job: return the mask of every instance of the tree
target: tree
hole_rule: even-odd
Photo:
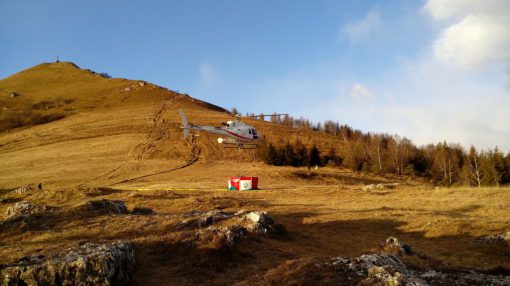
[[[282,165],[291,166],[297,166],[296,164],[295,155],[292,147],[290,143],[288,142],[287,142],[284,147],[282,151],[283,159]]]
[[[321,161],[320,152],[316,146],[315,143],[310,150],[309,159],[310,157],[310,165],[321,165]]]
[[[264,158],[265,163],[272,165],[276,165],[274,164],[277,163],[278,155],[277,151],[273,144],[271,142],[267,148],[267,151]]]
[[[470,174],[476,186],[477,185],[479,189],[481,186],[481,177],[480,172],[479,161],[480,161],[478,153],[475,148],[474,146],[471,146],[468,157],[469,167]]]
[[[294,147],[295,159],[297,167],[298,166],[304,166],[308,164],[309,160],[307,147],[298,139],[295,144]]]

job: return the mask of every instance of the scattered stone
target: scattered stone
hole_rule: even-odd
[[[152,209],[144,207],[135,207],[132,212],[133,214],[138,215],[148,215],[156,213]]]
[[[187,220],[181,222],[178,227],[180,229],[185,229],[202,228],[210,225],[227,218],[232,217],[232,214],[221,211],[208,211],[210,212],[203,213],[201,217],[195,219]],[[189,212],[185,214],[185,215],[190,213]]]
[[[233,248],[238,241],[246,237],[247,231],[245,228],[239,225],[229,225],[222,227],[210,227],[204,230],[199,230],[195,235],[192,245],[198,248],[209,248],[217,250],[224,249],[229,249]]]
[[[0,284],[5,285],[126,285],[131,281],[131,277],[134,269],[135,263],[134,251],[132,243],[128,241],[117,241],[115,242],[98,244],[94,243],[88,243],[46,256],[42,255],[34,255],[21,258],[18,262],[10,265],[0,265],[0,276],[3,279]]]
[[[189,211],[183,214],[182,217],[187,217],[196,216],[204,214],[204,212],[202,211],[196,210],[193,210]]]
[[[14,98],[19,96],[21,95],[15,92],[12,92],[8,95],[12,98]]]
[[[501,286],[506,285],[510,285],[510,276],[502,276],[482,274],[473,270],[467,270],[449,269],[444,271],[432,270],[422,271],[409,267],[397,257],[391,254],[365,254],[351,260],[347,258],[341,257],[332,258],[331,261],[325,263],[322,267],[329,267],[334,266],[336,270],[343,272],[344,276],[348,276],[353,281],[352,285],[424,285],[470,285],[496,285]]]
[[[501,286],[506,285],[510,285],[510,276],[489,275],[477,272],[473,270],[459,269],[443,269],[442,271],[435,269],[429,269],[424,271],[409,267],[394,254],[382,252],[377,254],[365,254],[351,260],[344,257],[336,257],[322,265],[326,267],[334,266],[337,271],[341,271],[344,276],[351,277],[354,285],[444,285],[496,285]],[[384,244],[383,251],[385,251],[388,246],[392,252],[401,252],[408,255],[416,255],[411,252],[411,247],[401,242],[394,237],[389,237]],[[422,259],[423,256],[418,255],[417,259]]]
[[[22,202],[18,202],[11,206],[7,208],[6,214],[6,218],[8,219],[19,216],[27,216],[31,214],[39,213],[53,210],[54,208],[46,206],[36,205],[30,202],[26,201],[20,201]]]
[[[129,87],[127,87],[123,90],[126,92],[132,91],[131,90],[131,88]]]
[[[89,201],[86,203],[86,207],[90,210],[92,211],[108,213],[113,214],[124,214],[128,213],[127,207],[125,205],[124,201],[120,200],[112,200],[103,199],[99,200],[95,200]]]
[[[28,185],[24,185],[13,190],[12,192],[18,194],[23,194],[30,191],[35,190],[35,187],[31,184],[26,184]]]
[[[393,254],[401,256],[402,255],[410,255],[412,254],[412,250],[410,245],[403,243],[402,243],[396,238],[391,236],[387,238],[385,242],[382,246],[382,250],[387,253]]]
[[[138,86],[142,87],[146,85],[147,84],[143,81],[141,81],[137,83],[140,85]]]
[[[186,220],[180,223],[177,228],[182,230],[191,229],[197,229],[191,242],[194,247],[201,248],[223,249],[232,248],[237,241],[248,236],[256,236],[274,234],[278,235],[286,233],[286,228],[282,225],[274,222],[273,218],[265,212],[242,210],[234,213],[230,212],[216,211],[203,212],[201,211],[193,210],[181,215],[184,217],[197,217],[192,219]],[[221,226],[215,226],[217,222],[221,222]]]
[[[399,183],[381,183],[379,184],[370,184],[362,187],[362,190],[365,191],[379,189],[393,189],[400,185]]]
[[[502,234],[490,236],[480,237],[473,240],[474,243],[479,244],[485,245],[504,246],[510,246],[510,232],[507,232]]]
[[[271,216],[266,213],[268,212],[258,212],[254,211],[252,212],[248,212],[243,214],[243,220],[249,223],[246,227],[247,231],[251,233],[267,234],[271,233],[280,234],[287,233],[285,228],[282,224],[275,223]]]

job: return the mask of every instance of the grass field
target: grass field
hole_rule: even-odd
[[[356,256],[374,249],[389,236],[394,236],[411,245],[416,252],[425,254],[454,267],[467,267],[485,270],[500,267],[510,268],[510,252],[508,248],[475,245],[471,242],[478,236],[497,234],[507,231],[510,220],[509,209],[510,193],[508,189],[432,188],[403,182],[397,189],[361,191],[360,176],[345,170],[325,169],[314,171],[315,176],[303,179],[304,169],[268,167],[256,164],[248,164],[239,167],[261,176],[262,190],[243,192],[227,192],[223,182],[214,181],[215,174],[192,182],[193,173],[213,168],[214,163],[204,163],[176,172],[172,183],[164,184],[164,178],[131,183],[101,190],[52,188],[23,195],[5,193],[1,196],[12,201],[27,200],[40,204],[58,207],[55,212],[37,216],[38,227],[22,225],[4,228],[0,236],[2,247],[0,251],[1,263],[7,263],[21,256],[37,252],[48,252],[88,240],[128,239],[134,241],[137,255],[137,284],[144,285],[156,284],[162,281],[191,285],[206,281],[229,284],[242,281],[241,277],[260,274],[293,260],[313,257]],[[218,253],[189,249],[180,244],[180,232],[174,228],[182,219],[179,215],[191,210],[210,210],[214,209],[237,211],[241,209],[266,210],[287,227],[289,234],[284,238],[270,238],[242,243],[236,251],[227,258]],[[80,208],[87,200],[99,198],[123,199],[131,210],[135,206],[151,207],[157,215],[147,216],[125,215],[91,215]],[[1,204],[0,213],[7,207]]]

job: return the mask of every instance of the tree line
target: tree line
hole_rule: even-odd
[[[276,145],[262,141],[258,151],[260,157],[268,164],[282,166],[330,165],[347,167],[354,170],[380,174],[390,174],[427,177],[434,183],[449,186],[455,185],[486,186],[498,186],[510,184],[510,151],[506,155],[497,148],[485,150],[477,150],[473,145],[466,151],[460,144],[443,142],[418,147],[407,138],[396,135],[363,132],[330,120],[320,123],[315,123],[303,118],[295,118],[287,115],[282,117],[275,116],[270,119],[274,123],[319,132],[324,132],[340,139],[341,146],[334,146],[325,154],[321,154],[315,145],[309,148],[299,141]]]

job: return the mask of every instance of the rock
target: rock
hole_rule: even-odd
[[[183,221],[177,226],[177,229],[184,230],[197,229],[195,233],[191,235],[193,238],[191,242],[192,246],[199,248],[221,249],[232,248],[236,242],[250,234],[250,236],[256,236],[272,234],[284,234],[286,231],[284,226],[274,222],[273,218],[265,212],[242,210],[235,213],[219,211],[218,210],[206,212],[193,210],[183,214],[184,217],[197,216],[199,217]],[[221,226],[214,225],[221,221]],[[184,237],[189,237],[189,234],[184,233]]]
[[[46,256],[42,255],[34,255],[22,258],[16,263],[9,265],[0,266],[0,285],[126,285],[130,282],[135,264],[134,250],[131,242],[127,241],[117,241],[115,242],[98,244],[94,243],[88,243]]]
[[[14,98],[19,96],[21,95],[15,92],[12,92],[8,95],[12,98]]]
[[[13,206],[8,207],[6,213],[6,218],[8,219],[19,216],[26,216],[32,214],[44,212],[53,210],[53,208],[51,207],[38,205],[34,205],[33,203],[26,201],[16,202]]]
[[[365,191],[379,189],[393,189],[400,185],[399,183],[381,183],[379,184],[370,184],[362,187],[362,190]]]
[[[435,269],[429,269],[424,271],[409,267],[396,256],[389,253],[381,253],[377,254],[365,254],[357,257],[351,260],[347,258],[339,257],[334,258],[324,264],[327,267],[334,266],[338,271],[342,271],[346,276],[361,279],[353,284],[362,285],[463,285],[510,285],[510,276],[487,275],[473,270],[465,269],[443,269],[442,271]],[[394,237],[390,237],[386,240],[385,245],[405,251],[406,247]],[[414,255],[410,250],[407,255]],[[423,256],[418,256],[417,259],[422,259]]]
[[[89,210],[99,212],[115,214],[124,214],[128,213],[127,207],[125,205],[124,201],[120,200],[114,200],[100,199],[102,200],[97,200],[87,201],[86,206]]]
[[[206,213],[202,213],[202,216],[198,218],[189,220],[182,221],[177,228],[181,229],[188,228],[186,229],[198,228],[202,228],[213,224],[221,220],[231,217],[232,215],[231,213],[227,213],[222,211],[210,211]],[[189,212],[184,214],[189,216]]]
[[[389,271],[402,273],[407,275],[408,271],[407,266],[395,256],[391,254],[365,254],[355,258],[354,261],[349,264],[349,268],[356,271],[359,274],[363,275],[367,274],[369,269],[373,267],[385,267]]]
[[[365,191],[371,190],[375,189],[375,185],[373,184],[368,184],[370,185],[366,185],[362,187],[362,190]]]
[[[488,275],[477,272],[473,270],[467,270],[449,269],[444,272],[436,270],[421,271],[409,267],[395,256],[391,254],[367,254],[354,258],[352,261],[347,258],[332,258],[331,262],[326,262],[325,267],[332,266],[354,280],[362,279],[356,283],[352,283],[358,285],[454,285],[481,285],[496,285],[501,286],[506,285],[510,285],[510,276],[504,276]]]
[[[131,90],[131,88],[129,87],[127,87],[123,90],[126,92],[132,91]]]
[[[147,84],[145,82],[141,81],[137,83],[139,84],[138,85],[141,87],[145,86]]]
[[[223,249],[230,249],[234,247],[237,242],[241,239],[246,237],[247,231],[245,228],[239,225],[230,225],[222,227],[210,227],[204,230],[199,230],[195,235],[194,240],[192,243],[194,247],[201,248],[206,248],[218,250]]]
[[[156,213],[152,210],[152,209],[144,207],[135,207],[132,212],[133,214],[140,215],[148,215]]]
[[[377,266],[373,266],[368,271],[368,276],[363,282],[367,283],[370,285],[403,285],[404,279],[405,279],[404,275],[399,272],[391,272],[383,267]]]
[[[29,191],[35,190],[35,187],[33,185],[29,184],[28,185],[24,185],[20,187],[13,190],[12,192],[17,194],[21,194],[25,193]]]
[[[474,243],[479,244],[485,245],[504,246],[510,246],[510,232],[507,232],[502,234],[490,236],[480,237],[473,240]]]
[[[403,243],[400,242],[397,238],[393,237],[388,237],[385,242],[382,246],[382,250],[387,253],[389,253],[397,255],[408,255],[412,254],[412,250],[410,245]]]
[[[255,211],[244,213],[243,218],[244,221],[248,222],[248,224],[246,227],[247,231],[252,233],[267,234],[273,233],[277,234],[281,234],[286,233],[286,229],[283,225],[275,223],[272,217],[265,212],[257,212]]]
[[[196,210],[193,210],[189,211],[183,214],[182,217],[187,217],[196,216],[204,214],[204,212],[202,211]]]

